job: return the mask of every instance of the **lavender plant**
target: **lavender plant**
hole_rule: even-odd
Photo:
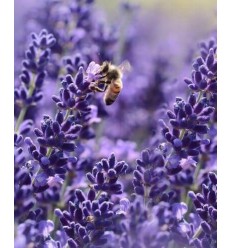
[[[28,22],[35,32],[31,36],[31,44],[25,54],[22,64],[22,71],[15,83],[15,132],[14,137],[15,155],[14,177],[15,189],[15,247],[90,248],[100,247],[111,248],[115,247],[130,248],[170,248],[185,247],[194,248],[217,247],[217,199],[216,152],[217,64],[217,45],[215,37],[200,43],[200,50],[193,60],[191,77],[183,79],[173,92],[175,99],[171,98],[165,89],[174,80],[168,77],[173,68],[171,60],[161,54],[153,55],[140,54],[137,50],[146,51],[147,45],[141,37],[145,35],[143,23],[137,30],[132,27],[138,22],[137,16],[140,10],[137,6],[124,3],[120,8],[127,21],[117,26],[110,25],[107,21],[103,22],[93,1],[86,0],[70,1],[45,1],[39,8],[43,15],[38,15],[38,9],[33,11],[34,22],[31,26],[31,13],[28,14]],[[107,108],[103,102],[103,93],[97,92],[93,86],[100,81],[104,84],[105,72],[100,65],[106,60],[114,64],[125,59],[129,60],[132,66],[132,72],[122,77],[125,86],[112,106]],[[192,68],[188,60],[186,67]]]

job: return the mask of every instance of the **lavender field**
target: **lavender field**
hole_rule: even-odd
[[[15,62],[14,115],[15,119],[14,140],[14,206],[15,248],[201,248],[217,248],[217,48],[216,1],[192,1],[188,3],[183,0],[160,1],[52,0],[35,1],[15,0]]]

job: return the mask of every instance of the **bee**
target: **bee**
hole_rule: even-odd
[[[121,91],[123,87],[122,79],[123,75],[123,73],[130,70],[130,64],[128,61],[124,61],[123,63],[118,66],[114,65],[107,61],[105,61],[101,66],[99,72],[100,75],[102,75],[100,79],[95,82],[94,83],[91,87],[92,90],[100,92],[105,92],[104,97],[104,101],[106,105],[110,105],[114,103]],[[99,85],[103,85],[103,88],[100,88]]]

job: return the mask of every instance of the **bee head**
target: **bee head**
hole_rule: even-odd
[[[108,73],[108,72],[110,69],[110,62],[106,61],[104,63],[103,61],[101,73],[104,74]]]

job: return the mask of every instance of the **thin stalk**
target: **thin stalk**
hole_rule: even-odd
[[[16,122],[15,128],[15,132],[18,132],[20,126],[24,119],[29,106],[27,105],[23,107],[20,112],[18,118]],[[35,87],[35,74],[32,74],[32,79],[29,89],[28,93],[28,97],[31,97],[33,95]]]
[[[199,237],[202,232],[203,231],[201,226],[199,226],[192,238],[193,239],[195,239]]]

